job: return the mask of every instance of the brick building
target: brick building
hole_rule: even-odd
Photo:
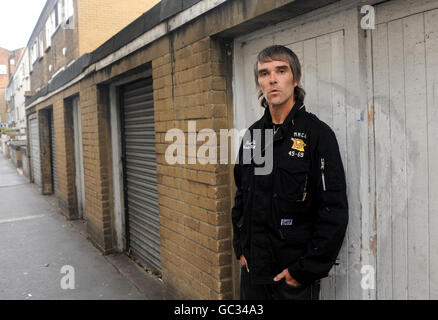
[[[11,51],[11,52],[8,63],[9,63],[9,74],[11,75],[15,72],[18,62],[21,58],[25,49],[26,48],[21,48]]]
[[[5,94],[6,92],[6,88],[9,82],[9,59],[11,52],[8,50],[0,47],[0,123],[7,123],[6,108],[6,98]]]
[[[94,50],[110,37],[151,7],[158,0],[150,0],[132,1],[128,7],[124,1],[108,0],[103,1],[89,0],[47,0],[29,40],[26,48],[28,53],[26,61],[22,61],[24,65],[23,70],[28,70],[30,83],[25,89],[17,93],[21,101],[30,96],[43,95],[58,82],[63,80],[61,72],[72,65],[78,66],[86,62],[87,52]],[[40,124],[48,125],[48,135],[53,143],[50,144],[53,163],[56,164],[55,123],[53,109],[49,109],[44,112],[29,118],[26,126],[30,131],[29,149],[33,164],[31,178],[38,186],[43,187],[41,178],[42,174],[49,174],[40,168],[42,163],[38,137],[42,128]],[[52,185],[56,192],[57,185],[56,169],[51,167],[50,171],[54,176]],[[17,86],[23,85],[24,80],[18,79]]]
[[[19,132],[25,133],[26,121],[24,99],[24,94],[20,95],[20,91],[25,90],[29,87],[29,81],[28,77],[29,73],[25,73],[23,69],[23,63],[22,57],[25,51],[25,47],[17,50],[12,50],[8,61],[9,65],[9,81],[6,90],[5,98],[6,100],[6,122],[9,129]],[[18,66],[18,73],[17,71]]]
[[[9,66],[9,60],[12,53],[12,52],[6,49],[0,47],[0,87],[6,87],[9,81],[9,73],[10,75]]]
[[[111,0],[48,0],[43,10],[28,42],[31,76],[31,91],[35,93],[48,84],[56,74],[63,70],[81,56],[95,49],[105,41],[147,10],[159,0],[147,0],[131,1],[129,6],[124,1]]]
[[[196,121],[196,132],[207,127],[218,133],[220,129],[246,128],[263,114],[258,102],[252,72],[255,56],[262,48],[274,43],[286,45],[296,52],[303,65],[303,86],[307,92],[306,107],[332,127],[337,136],[346,171],[350,212],[348,231],[336,265],[328,277],[322,281],[321,299],[347,299],[438,298],[437,275],[427,272],[438,266],[438,256],[429,245],[437,236],[428,230],[438,227],[438,220],[428,214],[438,207],[433,195],[437,192],[438,168],[427,139],[438,135],[436,127],[437,117],[433,86],[437,81],[438,3],[429,1],[367,1],[367,5],[375,5],[376,28],[362,29],[362,1],[242,0],[238,1],[182,0],[167,1],[163,0],[89,54],[82,55],[28,101],[26,110],[29,121],[37,115],[40,128],[49,128],[47,113],[53,109],[56,138],[50,138],[50,129],[40,129],[38,148],[47,156],[40,158],[42,192],[53,192],[54,174],[58,185],[56,193],[62,214],[72,219],[86,218],[89,239],[105,254],[125,250],[147,268],[161,273],[167,297],[195,299],[228,299],[238,297],[239,267],[232,251],[230,214],[235,190],[231,165],[194,162],[169,164],[164,157],[170,142],[165,139],[168,130],[176,128],[190,136],[194,131],[189,121]],[[405,73],[416,78],[416,83],[405,84]],[[56,159],[51,156],[51,141],[56,141]],[[412,151],[421,166],[405,156]],[[415,109],[404,107],[411,102],[417,105]],[[368,279],[364,287],[364,271]]]

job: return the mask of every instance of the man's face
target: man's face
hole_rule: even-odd
[[[269,60],[262,62],[258,62],[258,89],[261,90],[269,105],[278,106],[284,105],[286,103],[294,100],[294,89],[298,83],[294,82],[292,71],[287,61],[277,60]]]

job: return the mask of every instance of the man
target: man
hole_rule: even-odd
[[[264,49],[258,55],[254,71],[257,88],[265,111],[263,117],[250,127],[242,142],[237,163],[234,168],[234,175],[237,188],[232,215],[234,235],[233,244],[236,255],[241,264],[241,299],[319,299],[319,279],[327,276],[336,259],[342,244],[348,221],[348,209],[345,176],[338,145],[334,132],[314,115],[306,111],[303,103],[305,92],[300,86],[301,68],[298,58],[291,50],[283,46],[274,45]],[[244,158],[249,149],[254,155],[257,147],[261,153],[272,152],[273,160],[272,170],[267,174],[256,174],[259,165],[253,158]],[[273,130],[273,143],[264,145],[263,139],[268,130]],[[258,143],[254,138],[258,129],[263,143]]]

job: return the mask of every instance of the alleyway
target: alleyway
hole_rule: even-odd
[[[0,152],[0,300],[11,299],[129,299],[135,300],[153,298],[138,289],[128,278],[135,277],[135,273],[140,271],[140,283],[145,281],[140,269],[128,258],[121,254],[104,257],[86,238],[78,227],[82,222],[70,222],[56,212],[54,205],[55,201],[52,196],[42,196],[35,187],[16,171],[11,162]],[[66,276],[73,280],[67,283],[75,289],[62,289],[61,284],[66,282]],[[74,271],[74,279],[72,269],[60,273],[63,266],[72,266]]]

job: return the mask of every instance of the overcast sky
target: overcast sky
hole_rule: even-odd
[[[47,0],[0,0],[0,47],[10,50],[14,50],[26,46],[34,27]]]

